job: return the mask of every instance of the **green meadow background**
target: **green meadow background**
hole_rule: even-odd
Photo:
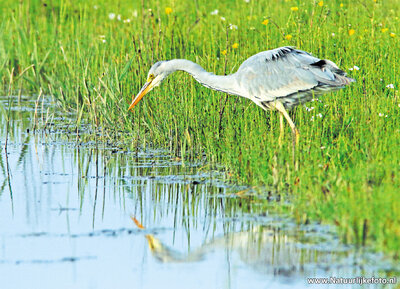
[[[400,246],[400,121],[399,74],[400,1],[361,0],[357,1],[219,1],[217,5],[206,1],[87,1],[57,0],[4,1],[0,2],[0,77],[3,95],[22,93],[36,99],[39,94],[50,95],[59,103],[57,109],[75,113],[78,127],[82,121],[89,122],[101,130],[106,141],[131,149],[150,147],[164,148],[183,161],[206,160],[209,168],[222,167],[232,182],[254,186],[260,194],[277,193],[291,202],[279,209],[291,214],[300,223],[315,221],[335,225],[344,242],[371,246],[398,259]],[[207,89],[183,72],[173,74],[139,103],[131,113],[127,111],[130,101],[144,83],[149,69],[155,61],[176,58],[186,58],[217,74],[232,74],[246,58],[258,52],[286,45],[294,46],[335,62],[358,82],[343,90],[324,95],[307,104],[294,109],[291,114],[300,131],[300,143],[296,153],[297,171],[293,164],[290,127],[285,125],[286,135],[282,146],[278,145],[279,117],[276,112],[265,112],[250,101]]]

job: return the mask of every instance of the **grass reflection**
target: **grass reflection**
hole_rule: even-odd
[[[328,230],[321,232],[322,225],[300,227],[278,213],[274,201],[270,203],[256,196],[253,188],[228,185],[222,173],[210,170],[202,170],[203,163],[184,163],[171,157],[163,151],[129,151],[122,149],[116,144],[108,144],[92,136],[98,132],[82,124],[79,130],[65,119],[57,121],[58,115],[50,110],[48,101],[35,112],[40,115],[43,111],[54,116],[55,122],[39,121],[39,125],[34,133],[31,129],[34,117],[33,103],[22,98],[19,105],[13,105],[9,115],[12,121],[9,137],[9,155],[1,155],[1,175],[0,210],[9,201],[12,214],[5,214],[2,223],[11,225],[13,233],[22,235],[23,241],[39,238],[48,238],[57,245],[65,240],[90,238],[90,248],[112,236],[114,246],[120,246],[121,236],[128,236],[134,241],[144,236],[154,257],[167,265],[171,263],[209,262],[209,255],[225,253],[229,261],[226,266],[235,266],[239,262],[253,271],[274,276],[293,278],[322,271],[327,272],[340,271],[347,274],[357,274],[364,272],[378,272],[382,275],[391,274],[395,269],[383,266],[375,254],[373,265],[364,255],[340,244],[335,234]],[[142,230],[133,230],[128,217],[130,213],[137,218],[136,225]],[[1,134],[4,135],[5,119],[0,119]],[[52,259],[43,257],[43,260],[63,260],[63,256]],[[8,197],[4,193],[8,189],[10,193]],[[38,248],[46,252],[51,249]],[[99,252],[89,254],[95,257]],[[70,252],[64,256],[71,256]]]

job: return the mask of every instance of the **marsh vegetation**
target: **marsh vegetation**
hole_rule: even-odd
[[[67,114],[73,112],[76,127],[87,122],[102,133],[97,138],[126,149],[163,148],[184,163],[205,161],[209,169],[221,166],[231,182],[260,187],[259,194],[264,196],[271,192],[278,194],[285,205],[277,209],[292,216],[300,225],[315,221],[336,226],[342,241],[359,245],[368,245],[397,259],[400,246],[400,103],[398,86],[399,74],[399,1],[336,1],[338,2],[288,1],[265,3],[258,1],[221,1],[217,4],[187,1],[174,2],[72,1],[2,1],[0,44],[0,78],[4,95],[22,93],[36,99],[41,95],[47,95],[56,100],[57,109]],[[263,111],[248,100],[205,89],[189,76],[182,73],[175,74],[143,100],[132,113],[127,110],[130,101],[145,80],[148,68],[157,60],[183,58],[193,60],[215,74],[228,74],[235,71],[241,62],[256,52],[290,44],[322,58],[331,59],[358,81],[345,90],[326,95],[294,110],[291,115],[300,130],[301,138],[297,154],[299,170],[293,168],[289,127],[283,148],[278,145],[279,117],[276,113]],[[8,115],[6,106],[1,116]]]

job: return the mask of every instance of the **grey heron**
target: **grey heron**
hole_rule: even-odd
[[[205,70],[199,65],[191,61],[183,59],[177,59],[156,62],[149,70],[147,81],[129,106],[129,111],[150,91],[157,86],[170,74],[176,71],[184,71],[190,74],[203,86],[230,94],[248,98],[265,110],[279,110],[280,114],[281,139],[283,132],[283,116],[288,122],[293,132],[293,144],[298,143],[299,132],[286,110],[309,101],[316,95],[343,88],[355,80],[346,76],[346,73],[330,60],[322,60],[304,51],[287,46],[255,54],[243,62],[236,73],[224,76],[216,75]]]

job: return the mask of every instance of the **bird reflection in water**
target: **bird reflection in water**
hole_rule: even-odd
[[[165,263],[178,263],[197,262],[205,259],[206,255],[219,249],[223,249],[238,255],[241,261],[259,273],[277,276],[288,277],[299,275],[306,275],[340,270],[345,267],[350,267],[355,265],[347,259],[349,251],[343,250],[335,250],[326,245],[322,246],[311,242],[307,243],[294,236],[290,236],[284,232],[278,229],[268,228],[265,226],[257,226],[252,229],[253,230],[229,233],[214,239],[187,253],[182,253],[166,245],[151,233],[145,236],[148,242],[149,247],[154,257],[159,261]],[[144,227],[137,221],[140,226]]]

